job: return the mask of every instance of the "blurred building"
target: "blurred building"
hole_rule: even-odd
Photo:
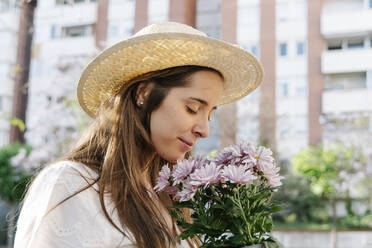
[[[17,43],[17,32],[19,19],[18,16],[18,9],[16,6],[16,0],[11,1],[0,1],[0,44],[1,48],[0,57],[0,146],[8,143],[10,130],[9,121],[12,102],[12,87],[14,79],[15,64],[16,58],[16,48],[15,44]]]
[[[323,8],[323,12],[321,22],[321,32],[326,44],[321,59],[321,69],[324,76],[324,89],[322,97],[322,103],[324,134],[324,140],[337,140],[353,144],[358,143],[370,154],[372,154],[370,146],[372,139],[372,104],[371,100],[372,92],[372,0],[334,1],[327,0]]]
[[[129,36],[144,25],[161,21],[179,21],[193,25],[215,38],[227,40],[221,32],[223,22],[237,31],[236,37],[230,37],[262,60],[272,60],[271,67],[265,69],[266,75],[275,75],[273,84],[275,96],[261,106],[270,103],[275,106],[274,117],[276,136],[276,149],[281,157],[288,158],[295,153],[309,144],[315,144],[325,139],[329,141],[336,138],[336,134],[350,134],[356,128],[365,135],[371,135],[372,127],[372,0],[283,0],[272,1],[272,5],[268,6],[257,0],[226,0],[235,3],[226,7],[221,0],[176,1],[172,0],[110,0],[106,45],[112,44]],[[35,18],[35,31],[30,80],[30,87],[48,78],[49,62],[52,58],[63,56],[88,55],[95,52],[95,41],[94,36],[97,17],[97,0],[39,0]],[[18,12],[15,6],[15,0],[0,1],[0,42],[5,49],[0,54],[0,115],[11,112],[12,76],[15,60],[16,31],[18,23]],[[260,89],[237,103],[238,118],[237,133],[238,140],[246,139],[256,143],[259,137],[260,111]],[[275,46],[274,53],[265,58],[260,53],[261,49],[266,49],[260,37],[262,30],[260,15],[264,8],[275,8],[274,22],[275,32],[271,41]],[[198,146],[198,150],[202,153],[218,148],[218,120],[212,119],[211,137],[204,141]],[[0,145],[7,144],[9,126],[8,122],[0,119]],[[221,12],[231,11],[231,18],[222,17]],[[30,102],[35,101],[37,97],[30,94]],[[345,132],[345,125],[349,125],[349,131]]]

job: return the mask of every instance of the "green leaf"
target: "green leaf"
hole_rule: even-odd
[[[11,125],[16,126],[23,132],[25,130],[25,126],[24,122],[21,119],[14,117],[13,116],[10,120]]]
[[[229,240],[232,244],[236,244],[237,245],[242,244],[245,239],[245,236],[243,235],[236,235],[232,236]]]
[[[275,206],[271,207],[271,211],[269,212],[274,213],[281,211],[282,209],[282,207],[280,206]]]

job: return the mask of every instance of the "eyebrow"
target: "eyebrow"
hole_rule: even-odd
[[[208,102],[202,99],[193,97],[188,97],[191,99],[199,102],[205,106],[207,107],[209,105]],[[216,105],[214,108],[213,106],[213,110],[216,110],[217,109]]]

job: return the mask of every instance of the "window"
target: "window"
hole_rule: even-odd
[[[287,81],[283,81],[278,83],[278,96],[281,97],[287,97],[289,92],[289,83]]]
[[[347,45],[348,49],[354,49],[363,48],[364,46],[364,39],[362,38],[353,38],[355,39],[351,39],[347,41]]]
[[[283,56],[287,56],[287,43],[281,43],[279,46],[280,56],[285,57]]]
[[[85,3],[96,2],[96,0],[56,0],[56,5],[63,5],[74,4]]]
[[[369,0],[369,7],[372,8],[372,0]]]
[[[62,37],[76,37],[87,36],[92,35],[92,25],[80,25],[76,26],[62,27]]]
[[[254,56],[258,57],[258,45],[254,44],[255,45],[243,44],[242,43],[241,47],[246,50],[251,52]]]
[[[285,127],[284,127],[280,129],[280,137],[283,138],[290,136],[289,135],[289,129]]]
[[[332,41],[328,41],[328,42],[327,46],[328,50],[338,50],[342,49],[342,41],[340,40],[334,40]]]
[[[294,119],[295,123],[296,130],[296,134],[300,136],[306,136],[308,131],[307,124],[307,119],[306,117],[300,118],[302,117],[298,117]]]
[[[51,32],[50,37],[51,39],[55,39],[56,37],[56,27],[57,26],[53,25],[51,27]]]
[[[305,46],[304,42],[297,42],[297,55],[304,55],[305,51]]]
[[[303,77],[297,77],[295,80],[295,95],[299,97],[305,97],[307,94],[307,87],[306,82],[306,78],[305,76]]]
[[[252,45],[250,50],[252,54],[256,56],[257,58],[258,56],[258,49],[257,45]]]
[[[0,111],[3,111],[3,96],[0,96]]]

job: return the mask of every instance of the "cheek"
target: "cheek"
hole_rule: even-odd
[[[187,115],[186,111],[183,111],[179,109],[176,110],[172,108],[165,109],[165,108],[160,111],[155,111],[152,115],[150,121],[151,138],[153,139],[154,144],[160,144],[158,143],[168,142],[172,141],[181,135],[190,130],[191,126],[191,118]]]

